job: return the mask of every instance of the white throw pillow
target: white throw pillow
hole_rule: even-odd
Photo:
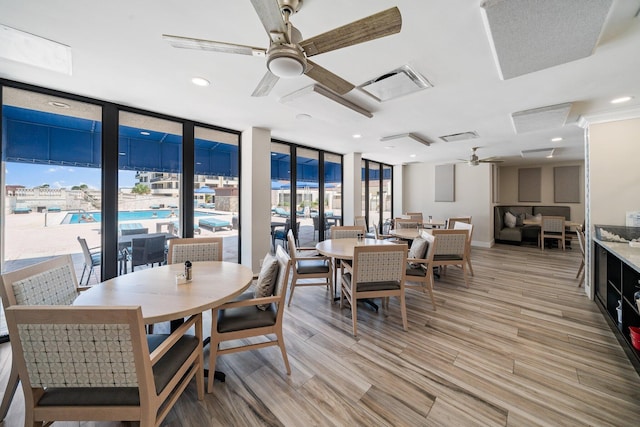
[[[264,259],[254,291],[254,298],[268,297],[273,295],[274,290],[277,279],[279,267],[278,261],[276,257],[270,254],[268,254]],[[269,304],[257,305],[257,308],[264,311],[268,308]]]
[[[516,225],[517,218],[510,212],[507,211],[504,216],[504,221],[505,225],[509,228],[514,228]]]

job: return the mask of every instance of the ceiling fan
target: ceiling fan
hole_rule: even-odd
[[[468,160],[462,159],[457,159],[461,161],[468,163],[469,166],[477,166],[481,163],[502,163],[503,161],[504,160],[493,159],[495,158],[491,157],[483,159],[479,159],[479,158],[476,152],[477,148],[478,149],[482,147],[472,147],[472,153],[469,159]]]
[[[322,85],[341,95],[353,89],[354,85],[308,59],[312,56],[369,41],[400,32],[402,22],[401,15],[397,7],[392,8],[323,33],[304,41],[300,32],[288,19],[301,8],[303,0],[250,0],[270,39],[270,45],[268,49],[243,45],[164,34],[163,39],[169,42],[173,47],[266,57],[267,71],[251,96],[267,96],[279,78],[291,78],[305,74]]]

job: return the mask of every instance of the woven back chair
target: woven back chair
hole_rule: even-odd
[[[407,244],[391,244],[389,245],[363,245],[354,247],[354,255],[352,263],[341,262],[341,268],[344,272],[341,279],[341,286],[340,305],[342,309],[345,298],[350,303],[352,315],[353,335],[357,337],[357,300],[362,299],[384,298],[385,305],[388,309],[388,297],[395,296],[399,297],[403,329],[408,330],[407,316],[405,302],[405,277],[407,257]]]
[[[366,230],[364,226],[359,226],[356,225],[352,226],[332,226],[330,230],[331,239],[357,238],[359,233],[360,234],[364,235]]]
[[[40,425],[44,422],[65,421],[139,421],[141,427],[159,426],[191,380],[196,377],[198,400],[204,399],[203,359],[201,341],[202,331],[201,314],[194,316],[172,335],[146,335],[140,307],[11,306],[5,312],[12,342],[13,356],[20,376],[25,398],[25,426]],[[195,326],[196,336],[184,334],[191,326]]]
[[[422,221],[418,221],[414,219],[401,218],[397,218],[394,220],[395,224],[395,228],[398,229],[415,229],[419,228],[422,224]]]
[[[543,251],[545,244],[545,239],[553,239],[558,240],[558,246],[565,250],[565,217],[561,216],[546,216],[542,215],[539,239],[539,245]]]
[[[2,304],[5,309],[15,305],[71,305],[80,291],[77,280],[71,255],[66,255],[58,257],[11,272],[2,275],[2,286],[0,286],[0,294],[2,298]],[[0,408],[0,421],[4,419],[8,411],[19,382],[19,377],[15,361],[12,361],[9,378]]]
[[[200,238],[185,238],[169,239],[168,244],[167,264],[183,263],[188,260],[192,262],[205,261],[222,261],[223,257],[223,237],[204,237]]]
[[[453,229],[458,230],[466,230],[468,233],[466,248],[466,256],[467,266],[471,275],[474,276],[474,274],[471,262],[471,247],[473,232],[474,227],[473,224],[461,222],[458,221],[454,223]]]
[[[446,274],[446,267],[450,265],[459,267],[462,269],[465,286],[468,287],[468,283],[466,255],[467,251],[466,248],[468,236],[468,230],[437,229],[431,231],[436,241],[433,262],[433,267],[440,267],[444,274]]]
[[[293,274],[292,276],[288,304],[290,307],[295,288],[298,286],[325,286],[330,292],[329,297],[333,299],[333,280],[331,260],[329,257],[321,256],[314,248],[308,247],[297,247],[292,230],[288,231],[288,242],[289,252]]]
[[[282,327],[286,292],[288,284],[291,261],[288,255],[282,247],[278,246],[276,250],[277,268],[277,274],[272,294],[267,296],[256,296],[253,290],[246,291],[235,300],[218,307],[213,311],[211,334],[211,346],[209,364],[210,373],[215,369],[217,356],[232,353],[263,348],[276,345],[280,348],[287,374],[291,372],[286,351]],[[247,338],[268,336],[273,335],[276,339],[259,340],[247,340]],[[226,346],[221,349],[219,344],[225,341],[235,341],[235,345]],[[213,378],[210,374],[208,382],[209,392],[213,391]],[[264,310],[257,308],[261,306]]]

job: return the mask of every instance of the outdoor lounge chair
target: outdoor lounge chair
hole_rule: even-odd
[[[231,224],[227,221],[211,217],[206,217],[208,218],[200,218],[199,221],[199,226],[203,227],[207,227],[211,229],[213,231],[215,231],[220,228],[225,227],[231,227]]]
[[[12,212],[15,214],[21,214],[30,213],[32,210],[29,206],[23,203],[16,203],[16,205]]]
[[[281,217],[289,217],[290,215],[290,213],[285,210],[286,209],[275,207],[272,211],[274,215]]]

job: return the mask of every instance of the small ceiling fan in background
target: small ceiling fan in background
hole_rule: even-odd
[[[291,24],[289,18],[301,8],[303,0],[250,0],[270,39],[270,45],[268,49],[243,45],[164,34],[163,38],[174,47],[181,48],[266,57],[267,71],[251,96],[267,96],[280,77],[285,78],[295,77],[305,74],[322,85],[341,95],[353,89],[354,85],[308,59],[316,55],[365,42],[400,32],[402,21],[401,15],[397,7],[392,8],[334,29],[303,41],[300,31]]]
[[[504,161],[502,160],[496,159],[493,157],[491,157],[483,159],[479,159],[479,158],[476,152],[477,148],[478,149],[482,147],[472,147],[472,153],[469,159],[468,160],[462,159],[457,159],[459,160],[466,163],[470,166],[477,166],[481,163],[501,163]]]

